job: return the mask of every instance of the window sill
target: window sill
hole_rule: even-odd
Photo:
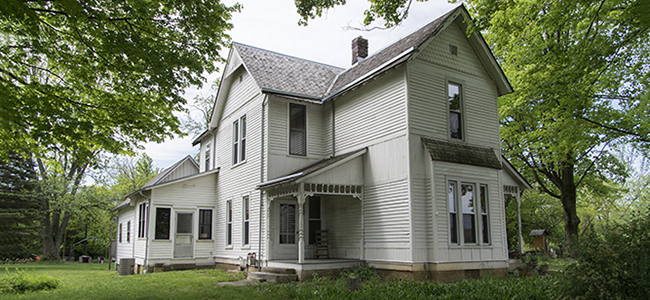
[[[195,241],[200,242],[212,242],[215,240],[211,239],[198,239]]]
[[[231,245],[227,246],[226,245],[225,250],[233,250],[233,246]]]
[[[480,248],[484,248],[491,247],[494,245],[490,244],[468,244],[460,245],[450,244],[449,247],[449,249],[465,249]]]
[[[231,166],[231,169],[233,169],[237,167],[246,163],[248,161],[246,160],[242,161],[241,161]]]
[[[307,159],[309,157],[306,155],[291,154],[287,154],[287,157],[299,158],[303,158]]]
[[[251,246],[249,245],[244,245],[239,249],[244,250],[250,250],[251,248]]]

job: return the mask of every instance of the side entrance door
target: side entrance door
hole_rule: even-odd
[[[193,213],[178,212],[176,215],[176,220],[177,220],[175,237],[174,250],[174,258],[189,258],[193,257],[193,230],[192,232],[193,224]]]
[[[281,259],[294,260],[298,258],[298,252],[297,219],[297,204],[295,200],[277,200],[275,208],[277,217],[278,217],[276,224],[275,237],[277,251],[276,252],[275,259]]]

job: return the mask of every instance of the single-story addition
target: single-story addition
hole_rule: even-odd
[[[158,263],[167,268],[202,266],[233,268],[249,266],[294,270],[300,279],[365,263],[386,275],[443,281],[493,274],[504,274],[508,266],[504,197],[516,197],[529,185],[501,155],[497,97],[512,92],[510,84],[479,33],[465,34],[471,18],[462,4],[418,30],[368,57],[368,41],[360,37],[352,41],[352,67],[341,68],[233,42],[218,90],[209,128],[192,143],[200,146],[199,164],[187,157],[130,196],[117,209],[121,228],[117,259],[135,257],[137,266],[152,268]],[[130,241],[129,232],[137,232],[139,238]]]

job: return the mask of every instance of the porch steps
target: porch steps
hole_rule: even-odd
[[[248,281],[263,281],[277,283],[285,283],[295,281],[299,280],[298,279],[294,269],[287,269],[267,267],[262,267],[260,272],[248,272]]]

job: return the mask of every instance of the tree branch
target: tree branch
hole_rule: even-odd
[[[627,135],[633,136],[638,138],[642,141],[648,143],[650,143],[650,139],[639,134],[628,130],[616,128],[596,121],[590,119],[583,116],[578,117],[583,120],[588,122],[606,129]]]

